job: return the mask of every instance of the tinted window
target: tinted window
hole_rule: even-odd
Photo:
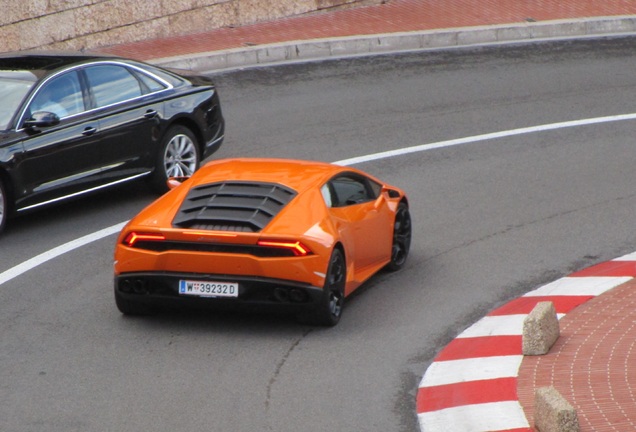
[[[367,182],[371,190],[371,194],[373,198],[373,199],[377,198],[380,194],[382,190],[382,185],[370,179],[366,179],[368,180]]]
[[[0,71],[0,101],[3,101],[0,104],[0,129],[6,129],[10,121],[26,95],[35,82],[35,78],[27,72],[11,71]]]
[[[135,98],[144,94],[141,81],[136,78],[129,70],[124,67],[116,65],[100,65],[98,66],[92,66],[86,69],[88,81],[92,89],[97,107],[102,107],[114,104]]]
[[[179,77],[164,70],[155,67],[151,65],[144,65],[145,68],[151,73],[155,75],[169,83],[173,86],[178,86],[183,84],[183,79]]]
[[[80,82],[76,71],[72,71],[63,74],[52,79],[43,85],[37,92],[31,103],[30,110],[31,113],[42,111],[52,112],[56,114],[61,118],[84,111],[84,102]]]
[[[377,195],[374,190],[370,187],[367,179],[366,178],[353,175],[349,175],[345,176],[341,176],[331,180],[332,198],[333,203],[331,204],[335,207],[345,206],[357,204],[375,199]]]
[[[149,76],[137,71],[136,75],[142,83],[143,87],[145,87],[145,93],[154,92],[162,90],[166,88],[166,86],[155,79]]]

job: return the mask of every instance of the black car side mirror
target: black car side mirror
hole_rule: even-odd
[[[49,127],[54,126],[60,123],[60,117],[54,113],[44,111],[40,111],[32,114],[31,118],[25,120],[24,125],[27,128],[32,128],[30,129],[45,127]]]

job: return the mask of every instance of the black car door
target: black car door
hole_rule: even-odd
[[[100,63],[84,68],[93,103],[96,109],[94,114],[99,121],[101,139],[100,154],[104,162],[103,176],[110,179],[125,178],[149,172],[154,167],[157,142],[160,138],[159,123],[163,113],[159,95],[169,86],[133,68],[120,63]]]
[[[61,196],[72,194],[93,184],[99,175],[101,164],[97,151],[99,144],[99,124],[87,111],[86,100],[78,70],[72,70],[53,77],[42,85],[31,100],[24,116],[24,121],[40,113],[45,112],[54,113],[60,120],[43,127],[28,127],[21,125],[24,151],[15,170],[15,175],[22,188],[16,191],[16,202],[18,209],[44,201],[54,200]]]

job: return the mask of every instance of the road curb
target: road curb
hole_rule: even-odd
[[[499,431],[532,432],[531,419],[527,419],[517,393],[517,381],[523,360],[522,345],[523,320],[540,301],[553,301],[559,320],[588,301],[636,278],[636,251],[629,254],[574,273],[538,288],[494,310],[461,333],[438,354],[426,371],[419,385],[416,401],[418,420],[421,432],[447,430],[472,432]]]
[[[155,59],[149,62],[161,66],[200,71],[219,71],[250,67],[381,54],[458,47],[565,39],[605,37],[636,34],[636,16],[599,17],[570,20],[558,20],[538,22],[419,31],[292,41],[288,42],[244,47],[239,48]]]

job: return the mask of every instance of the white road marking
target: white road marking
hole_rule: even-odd
[[[597,296],[632,279],[632,277],[593,277],[566,277],[547,284],[538,289],[525,294],[524,297],[543,296]]]
[[[459,335],[456,337],[461,338],[467,338],[493,336],[510,336],[521,335],[523,330],[523,322],[526,316],[525,314],[512,314],[514,315],[487,316],[472,325]]]
[[[616,258],[613,260],[611,261],[636,261],[636,252],[632,252],[632,253],[625,255],[621,257]]]
[[[571,121],[543,125],[485,134],[428,144],[421,145],[399,149],[376,153],[364,156],[356,157],[335,162],[333,163],[346,166],[361,163],[419,152],[489,140],[508,137],[525,134],[535,133],[559,129],[611,122],[630,120],[636,119],[636,113],[602,117]]]
[[[535,133],[559,129],[619,121],[636,120],[636,113],[593,118],[535,126],[479,135],[434,143],[420,145],[376,153],[364,156],[356,157],[333,162],[334,164],[346,166],[382,159],[430,150],[507,137],[525,134]],[[0,274],[0,285],[54,258],[118,232],[122,229],[126,221],[112,226],[61,245],[30,259]]]
[[[30,270],[54,258],[98,240],[121,231],[126,222],[124,222],[111,226],[61,245],[30,259],[0,274],[0,285],[1,285]]]
[[[419,423],[421,431],[436,431],[445,430],[450,431],[479,432],[530,428],[522,407],[518,401],[508,401],[455,407],[442,410],[418,414]]]
[[[420,388],[475,381],[486,380],[501,378],[517,377],[520,366],[523,359],[523,355],[510,355],[506,356],[501,356],[483,357],[454,360],[450,360],[433,362],[427,370],[419,386]]]

